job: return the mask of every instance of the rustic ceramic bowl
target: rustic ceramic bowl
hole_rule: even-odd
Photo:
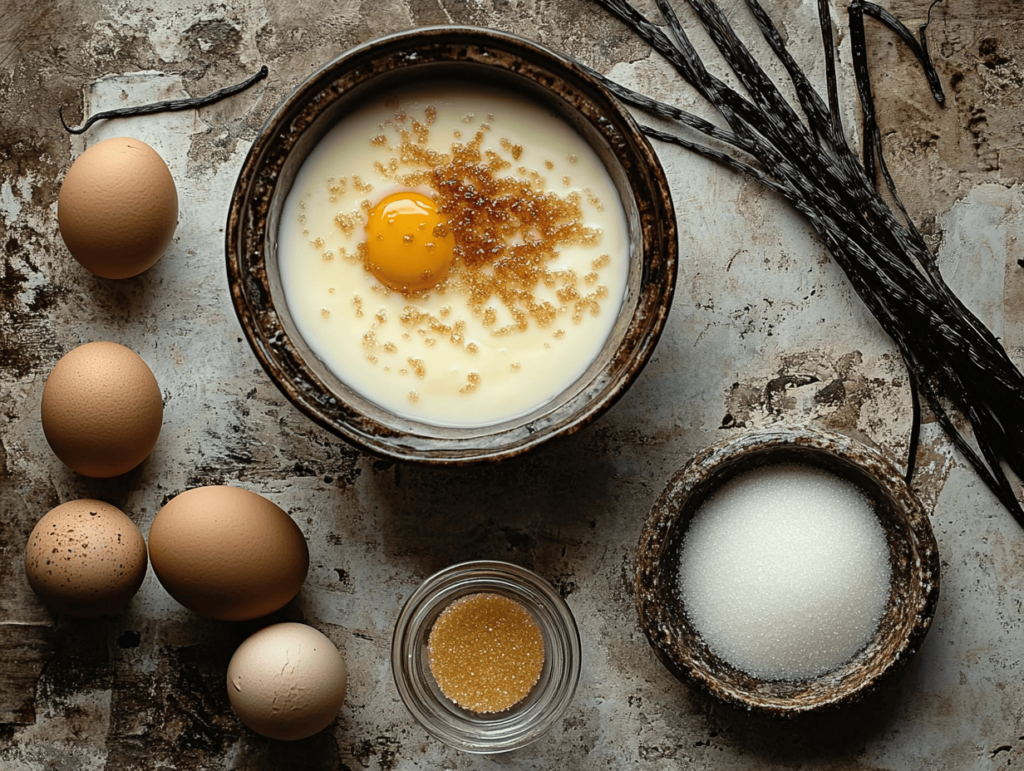
[[[627,111],[578,65],[532,42],[492,30],[448,27],[412,30],[382,38],[346,53],[301,84],[270,117],[245,159],[231,201],[226,234],[227,269],[232,298],[242,328],[259,362],[288,399],[314,421],[363,449],[391,459],[441,464],[503,459],[518,454],[554,438],[573,433],[602,414],[627,390],[648,360],[663,329],[674,290],[678,250],[675,217],[664,172],[650,146]],[[286,306],[278,268],[277,233],[282,206],[301,164],[322,136],[363,98],[417,78],[480,81],[527,93],[572,125],[602,158],[619,192],[626,211],[631,252],[626,294],[617,322],[594,362],[576,382],[538,409],[522,418],[478,428],[444,428],[398,417],[359,395],[331,373],[302,340]]]
[[[509,563],[494,561],[473,561],[448,567],[429,577],[410,595],[398,617],[392,644],[391,658],[393,675],[400,697],[413,716],[432,736],[462,751],[478,754],[501,753],[524,747],[536,741],[561,721],[573,698],[580,678],[582,661],[581,643],[576,623],[569,607],[551,584],[530,570]],[[445,696],[431,674],[427,648],[431,629],[443,610],[460,597],[479,593],[499,594],[517,602],[530,613],[544,637],[545,661],[538,681],[523,700],[507,710],[495,713],[476,713],[462,708]]]
[[[699,453],[674,476],[654,506],[642,534],[637,554],[636,597],[641,625],[656,654],[675,676],[733,705],[771,715],[790,716],[856,702],[901,668],[920,646],[930,626],[938,600],[940,563],[936,542],[926,512],[895,466],[881,453],[844,436],[809,428],[783,428],[749,434],[721,443]],[[706,499],[729,479],[754,468],[787,461],[816,466],[855,482],[871,500],[888,542],[892,578],[888,602],[876,632],[867,645],[846,664],[824,675],[804,680],[760,680],[737,669],[712,652],[691,623],[677,587],[679,559],[687,527]]]

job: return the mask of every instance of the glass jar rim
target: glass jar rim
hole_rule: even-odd
[[[396,622],[391,654],[392,671],[400,697],[413,716],[432,736],[453,747],[469,753],[484,754],[504,752],[526,746],[537,740],[561,718],[571,702],[580,679],[582,653],[579,631],[569,607],[551,584],[532,571],[507,562],[480,560],[452,565],[426,578],[406,601]],[[426,655],[426,644],[434,622],[443,610],[460,597],[479,593],[495,593],[517,600],[533,617],[545,639],[545,663],[539,680],[526,698],[507,710],[495,713],[476,713],[463,709],[443,695],[430,673]]]

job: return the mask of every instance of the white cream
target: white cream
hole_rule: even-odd
[[[305,342],[342,382],[388,411],[427,423],[445,426],[479,426],[503,422],[537,409],[575,381],[596,357],[615,321],[625,293],[629,248],[626,219],[616,188],[598,156],[568,124],[535,102],[511,92],[466,84],[432,83],[382,95],[347,115],[325,136],[303,164],[286,201],[279,230],[279,262],[287,306]],[[377,162],[387,165],[396,155],[395,150],[371,141],[384,133],[397,148],[396,130],[388,123],[399,111],[422,122],[430,107],[437,111],[429,132],[429,148],[449,154],[454,142],[468,143],[484,121],[490,124],[483,145],[514,164],[494,176],[540,174],[547,191],[562,196],[580,190],[584,225],[601,231],[597,244],[564,247],[549,267],[574,271],[580,280],[592,273],[585,290],[607,289],[596,316],[586,312],[578,321],[552,290],[541,287],[534,294],[562,307],[556,320],[545,327],[531,321],[523,331],[494,334],[512,318],[500,304],[492,305],[498,319],[488,324],[470,309],[464,293],[432,289],[417,297],[386,290],[366,269],[356,250],[365,237],[366,208],[401,187],[373,166]],[[409,306],[453,326],[462,321],[462,336],[439,335],[400,322]],[[335,222],[339,213],[356,225],[348,234]],[[513,161],[508,143],[522,147],[521,155]],[[604,254],[610,259],[595,271],[594,264]]]

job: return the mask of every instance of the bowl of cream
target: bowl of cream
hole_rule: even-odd
[[[575,63],[530,41],[489,29],[447,27],[410,30],[368,43],[340,56],[299,86],[269,118],[243,164],[231,202],[226,235],[227,268],[234,306],[249,342],[264,369],[292,403],[318,423],[372,454],[397,460],[460,464],[509,457],[585,426],[610,407],[635,379],[654,350],[671,305],[678,256],[675,218],[663,169],[627,111]]]
[[[940,560],[927,513],[892,462],[882,453],[841,434],[808,427],[780,427],[737,436],[698,453],[675,474],[655,504],[639,541],[635,590],[640,623],[655,653],[675,676],[728,703],[769,715],[792,716],[856,702],[897,672],[919,648],[931,624],[938,599]]]

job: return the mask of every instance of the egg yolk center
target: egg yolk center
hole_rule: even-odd
[[[454,257],[455,240],[449,225],[430,198],[417,192],[403,191],[386,196],[370,211],[367,224],[366,263],[375,277],[390,288],[400,291],[414,291],[430,288],[445,277]]]

